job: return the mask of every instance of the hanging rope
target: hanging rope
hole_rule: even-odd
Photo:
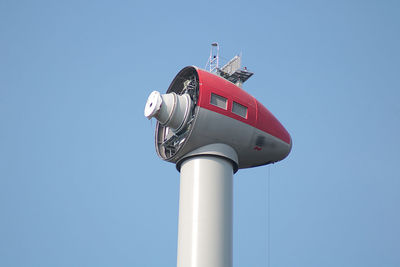
[[[271,165],[268,165],[267,178],[267,224],[268,222],[267,231],[267,236],[268,234],[267,241],[267,266],[270,267],[270,190],[270,171]]]

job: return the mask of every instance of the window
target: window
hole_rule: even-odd
[[[210,102],[211,104],[226,110],[227,108],[227,99],[221,96],[217,95],[213,93],[211,93],[211,98]]]
[[[232,112],[244,118],[247,118],[247,107],[244,106],[234,101],[233,100]]]

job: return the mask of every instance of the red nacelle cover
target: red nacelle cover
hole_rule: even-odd
[[[252,96],[242,89],[232,83],[221,77],[219,77],[209,72],[197,68],[199,79],[199,99],[198,106],[216,112],[247,124],[278,138],[288,144],[291,144],[291,138],[289,134],[279,121],[275,118],[273,114]],[[212,92],[227,99],[227,109],[223,109],[211,104],[210,98]],[[233,101],[234,101],[248,108],[247,119],[232,112]]]

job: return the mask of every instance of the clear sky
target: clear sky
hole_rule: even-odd
[[[210,43],[216,41],[221,44],[221,56],[227,60],[242,51],[244,65],[256,74],[243,86],[279,119],[291,134],[294,145],[288,158],[274,165],[239,171],[234,178],[234,267],[250,266],[309,267],[400,266],[400,103],[400,1],[393,1],[182,1],[17,1],[1,0],[0,5],[0,267],[23,266],[105,266],[176,266],[179,176],[174,165],[159,160],[154,149],[154,126],[142,114],[148,94],[153,90],[165,91],[178,71],[189,64],[204,67],[209,54]],[[270,193],[270,235],[268,239],[268,189]]]

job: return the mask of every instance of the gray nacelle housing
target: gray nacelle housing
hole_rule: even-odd
[[[248,168],[268,164],[281,160],[287,156],[291,149],[291,145],[274,136],[241,121],[200,106],[198,102],[202,91],[202,86],[206,86],[207,80],[200,80],[198,73],[199,69],[195,67],[186,67],[179,72],[170,85],[166,93],[174,93],[178,95],[189,95],[192,102],[184,125],[177,131],[157,121],[155,136],[155,145],[157,153],[162,159],[176,164],[179,171],[182,160],[193,155],[193,151],[199,150],[203,147],[214,144],[224,144],[232,148],[237,155],[236,159],[230,158],[234,167],[235,172],[238,168]],[[209,152],[213,155],[218,156],[223,156],[213,152]],[[203,149],[202,153],[207,155],[207,149]],[[217,76],[217,79],[224,79]],[[206,75],[216,75],[209,73]]]

